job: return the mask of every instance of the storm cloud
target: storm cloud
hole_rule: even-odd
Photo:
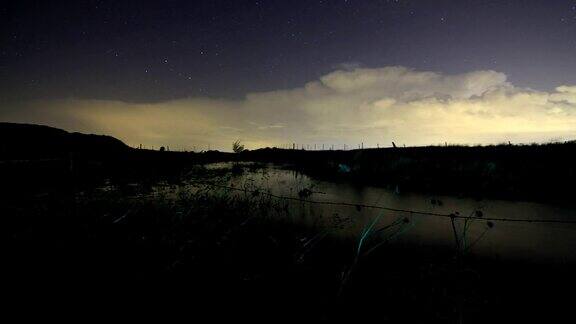
[[[78,99],[36,100],[9,104],[0,111],[0,119],[15,122],[39,123],[75,131],[113,135],[134,146],[141,144],[152,146],[168,145],[176,149],[214,149],[229,150],[233,141],[240,138],[249,148],[284,145],[289,143],[327,145],[355,147],[363,141],[364,146],[389,145],[391,141],[408,145],[425,145],[442,143],[489,144],[508,141],[519,142],[538,142],[575,139],[576,125],[576,86],[560,85],[553,91],[547,92],[517,87],[508,82],[505,74],[489,70],[450,75],[395,66],[379,68],[354,68],[335,71],[297,88],[247,94],[242,100],[235,100],[201,97],[146,104],[119,101]]]

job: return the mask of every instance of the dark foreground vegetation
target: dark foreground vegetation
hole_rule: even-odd
[[[133,318],[157,313],[165,319],[177,314],[186,318],[259,322],[308,322],[312,321],[345,322],[374,321],[389,323],[485,323],[547,321],[567,314],[574,286],[573,265],[512,262],[498,259],[476,259],[471,255],[458,253],[452,246],[434,248],[422,245],[383,244],[370,254],[358,253],[360,236],[344,238],[336,235],[343,223],[335,219],[309,227],[293,220],[300,218],[291,204],[262,195],[234,193],[206,188],[171,199],[145,196],[135,199],[121,190],[84,192],[80,195],[53,192],[41,197],[25,197],[2,204],[3,229],[9,238],[8,253],[4,256],[6,285],[4,290],[10,296],[9,305],[16,304],[25,311],[45,307],[50,312],[67,314],[80,310],[85,317],[127,312]],[[374,237],[363,243],[364,251],[382,242],[383,237]],[[351,208],[340,213],[353,223],[358,210]]]
[[[240,194],[208,186],[171,197],[153,194],[152,187],[160,182],[177,187],[186,176],[210,179],[220,176],[190,165],[226,160],[248,160],[289,163],[312,174],[333,179],[398,186],[403,190],[444,190],[456,193],[561,199],[569,197],[559,189],[568,188],[573,177],[574,143],[534,146],[400,148],[376,150],[311,152],[268,149],[232,154],[214,152],[202,153],[164,152],[131,149],[115,139],[54,131],[54,138],[30,136],[26,143],[38,143],[39,150],[11,149],[22,137],[5,138],[7,126],[3,125],[0,173],[3,179],[0,205],[1,229],[8,251],[3,258],[6,305],[21,316],[54,313],[68,315],[80,312],[80,320],[121,312],[133,319],[154,314],[166,319],[177,316],[200,322],[226,319],[235,322],[315,322],[458,323],[555,322],[571,313],[574,265],[568,262],[557,264],[475,257],[451,246],[406,245],[385,242],[386,237],[375,235],[365,239],[336,235],[361,209],[343,207],[340,217],[308,226],[297,220],[303,216],[292,203],[253,193]],[[390,226],[406,226],[411,220],[406,218]]]

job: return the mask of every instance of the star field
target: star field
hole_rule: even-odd
[[[547,90],[561,84],[576,82],[576,2],[567,0],[539,1],[413,1],[403,0],[391,1],[329,0],[319,1],[91,1],[12,1],[1,9],[0,98],[14,100],[24,98],[63,98],[68,97],[149,102],[198,96],[239,98],[250,92],[297,87],[345,64],[369,67],[401,65],[421,69],[452,73],[481,69],[491,69],[504,72],[518,85]]]

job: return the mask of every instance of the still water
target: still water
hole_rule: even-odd
[[[310,195],[304,199],[322,202],[341,202],[363,205],[376,205],[399,209],[449,214],[457,212],[461,215],[468,216],[480,210],[483,218],[548,219],[576,220],[576,207],[557,206],[531,202],[475,199],[405,192],[400,187],[393,190],[383,188],[318,180],[294,171],[271,165],[261,168],[252,168],[248,165],[242,165],[243,172],[230,172],[219,183],[228,186],[269,193],[280,196],[302,198],[302,194]],[[450,218],[437,217],[351,206],[329,205],[283,200],[290,208],[290,218],[294,221],[323,227],[328,234],[361,238],[363,231],[373,224],[372,231],[391,244],[403,244],[431,246],[456,246],[454,232]],[[455,228],[460,241],[460,248],[467,253],[511,259],[527,259],[557,263],[576,262],[576,224],[509,222],[494,221],[491,227],[486,220],[475,220],[468,223],[466,232],[464,220],[455,220]],[[206,166],[213,170],[224,170],[232,166],[227,163],[218,163]],[[178,190],[196,190],[199,185],[190,180],[186,185],[179,187]],[[244,194],[238,191],[230,191],[230,194]]]

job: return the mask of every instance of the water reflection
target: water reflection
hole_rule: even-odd
[[[265,191],[275,195],[300,198],[303,190],[308,190],[306,199],[323,202],[344,202],[353,204],[374,205],[428,212],[470,214],[479,211],[486,217],[534,219],[555,219],[576,220],[576,209],[529,202],[517,202],[494,200],[484,200],[410,193],[382,188],[316,180],[295,171],[272,165],[260,166],[252,164],[233,165],[225,163],[208,165],[207,169],[227,171],[218,175],[221,184],[237,188]],[[326,205],[294,201],[288,201],[294,221],[323,226],[333,235],[360,237],[375,219],[374,231],[393,244],[406,244],[426,246],[455,246],[454,232],[450,219],[352,206]],[[463,220],[456,220],[454,225],[464,248],[468,253],[500,257],[530,259],[561,263],[576,261],[576,224],[494,222],[494,227],[488,227],[487,221],[475,220],[466,225]],[[155,188],[166,196],[168,191],[173,193],[196,190],[198,185],[190,181],[182,187]]]

